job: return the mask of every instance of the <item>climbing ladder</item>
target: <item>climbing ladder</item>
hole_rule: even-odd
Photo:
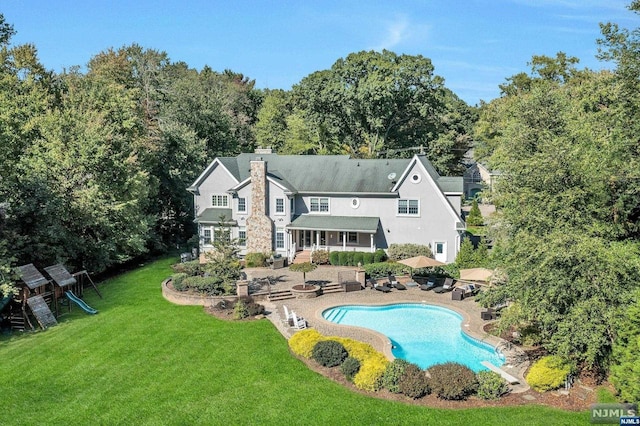
[[[33,314],[43,330],[47,329],[49,327],[54,326],[58,324],[56,319],[43,297],[39,295],[31,297],[27,299],[27,303]]]

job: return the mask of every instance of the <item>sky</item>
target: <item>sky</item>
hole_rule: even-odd
[[[500,96],[499,86],[510,76],[529,69],[527,64],[534,55],[554,56],[561,51],[580,60],[579,66],[596,70],[613,67],[596,59],[600,22],[614,22],[624,28],[634,29],[640,27],[640,16],[627,10],[626,6],[631,0],[348,0],[247,1],[241,0],[0,0],[0,11],[17,32],[11,43],[15,45],[31,43],[38,49],[39,59],[46,68],[59,72],[74,66],[84,68],[92,57],[103,51],[136,43],[144,47],[166,52],[173,63],[181,61],[199,70],[206,65],[217,71],[228,69],[241,73],[256,81],[256,87],[288,90],[310,73],[330,68],[338,59],[362,50],[391,50],[398,54],[421,55],[432,60],[436,74],[445,79],[445,85],[471,106]]]

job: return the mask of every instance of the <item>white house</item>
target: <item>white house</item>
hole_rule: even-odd
[[[374,251],[379,248],[385,249],[394,243],[412,243],[430,245],[436,259],[445,262],[454,262],[465,225],[460,215],[464,181],[462,177],[441,177],[423,154],[407,159],[354,159],[344,156],[280,155],[261,149],[252,154],[215,158],[188,189],[194,196],[195,220],[198,224],[201,253],[211,250],[215,231],[224,216],[224,225],[231,228],[231,236],[239,241],[242,255],[251,252],[278,252],[292,261],[298,251],[321,249],[333,251]]]

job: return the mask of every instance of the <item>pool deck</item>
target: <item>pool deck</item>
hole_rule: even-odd
[[[328,336],[339,336],[353,339],[371,344],[374,348],[382,352],[390,359],[394,358],[391,352],[391,344],[386,336],[371,330],[359,327],[339,325],[326,320],[322,317],[322,312],[331,307],[349,304],[382,305],[402,303],[422,303],[440,306],[454,310],[463,316],[462,328],[467,334],[498,348],[506,357],[505,364],[499,368],[516,377],[521,383],[510,386],[512,393],[526,392],[529,388],[523,376],[529,364],[524,354],[517,347],[495,336],[487,334],[482,328],[489,322],[481,319],[480,314],[484,309],[477,304],[472,296],[461,301],[452,300],[451,292],[438,294],[432,291],[423,291],[416,287],[408,287],[406,291],[393,289],[389,294],[367,288],[359,291],[324,294],[312,299],[292,299],[281,301],[263,302],[269,312],[267,316],[287,339],[297,331],[285,324],[283,305],[286,305],[288,309],[305,318],[309,326]],[[249,278],[259,278],[271,275],[280,276],[280,282],[275,286],[279,289],[286,289],[296,284],[302,284],[302,273],[291,273],[288,269],[272,270],[265,268],[254,268],[245,270]],[[321,266],[306,275],[307,281],[318,280],[338,283],[338,273],[354,268]]]

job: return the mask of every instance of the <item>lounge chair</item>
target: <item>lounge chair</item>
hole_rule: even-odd
[[[376,283],[374,287],[377,290],[386,293],[391,292],[391,287],[390,287],[385,284],[380,284]]]
[[[442,293],[446,292],[451,291],[454,289],[454,282],[453,278],[446,278],[442,286],[438,287],[436,287],[432,290],[436,293]]]
[[[292,316],[294,329],[295,328],[299,330],[305,329],[307,328],[307,324],[305,319],[301,317],[299,317],[293,311],[291,312]]]
[[[420,285],[420,289],[424,291],[428,291],[436,288],[436,280],[434,276],[430,276],[425,284]]]
[[[388,276],[388,282],[387,286],[391,288],[395,288],[398,290],[406,290],[406,286],[405,286],[398,281],[394,275],[390,274]]]

